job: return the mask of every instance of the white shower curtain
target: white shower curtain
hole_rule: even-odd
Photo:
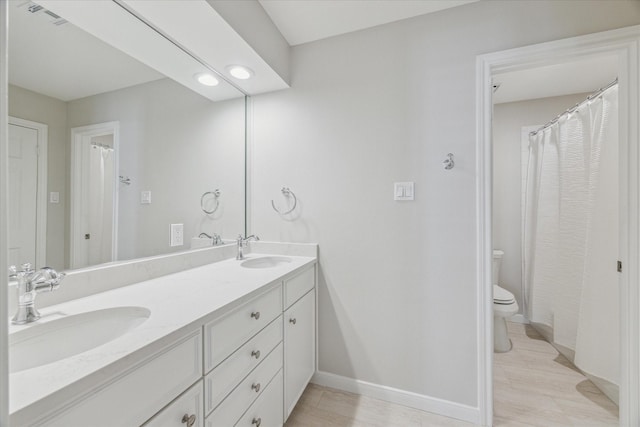
[[[88,265],[93,265],[113,261],[112,252],[113,208],[113,184],[114,180],[113,165],[113,149],[97,146],[93,146],[90,151],[89,166],[89,213],[88,218],[91,237],[88,247]]]
[[[552,328],[554,342],[575,352],[574,364],[587,373],[615,384],[619,382],[619,308],[618,279],[615,267],[618,256],[618,175],[617,102],[618,90],[616,84],[597,98],[582,106],[572,114],[561,118],[558,123],[530,137],[525,199],[523,252],[524,258],[525,304],[529,320]]]

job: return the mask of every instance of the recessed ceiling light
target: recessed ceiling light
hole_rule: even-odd
[[[238,79],[245,80],[251,78],[254,74],[254,72],[250,69],[246,67],[238,65],[232,65],[227,67],[227,69],[232,76]]]
[[[198,82],[204,85],[209,86],[215,86],[219,84],[219,80],[211,74],[207,73],[199,73],[194,76]]]

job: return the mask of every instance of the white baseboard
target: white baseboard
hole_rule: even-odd
[[[311,382],[315,384],[382,400],[457,419],[477,424],[481,424],[479,408],[427,396],[394,388],[371,383],[350,378],[326,372],[319,371],[314,374]]]

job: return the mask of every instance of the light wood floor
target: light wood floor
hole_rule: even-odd
[[[537,426],[552,427],[556,426],[567,427],[573,426],[580,427],[611,427],[618,426],[618,407],[604,395],[563,356],[529,325],[508,322],[509,336],[513,344],[513,349],[508,353],[494,354],[494,425],[498,427],[524,427]]]
[[[514,346],[511,352],[494,355],[494,427],[572,427],[611,427],[618,426],[617,407],[548,343],[530,327],[509,322],[509,334]],[[473,424],[370,398],[310,384],[284,427],[469,427]]]

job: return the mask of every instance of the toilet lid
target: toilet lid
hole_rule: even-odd
[[[493,285],[493,297],[495,303],[504,304],[509,304],[515,301],[514,295],[510,292],[496,285]]]

